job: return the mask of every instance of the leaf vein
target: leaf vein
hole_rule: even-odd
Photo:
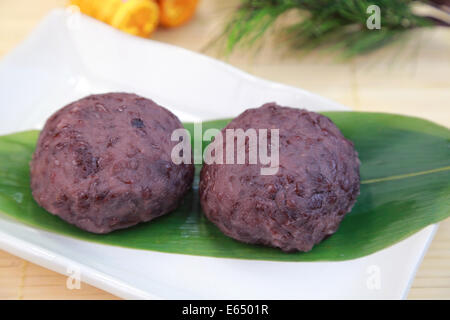
[[[413,177],[423,175],[425,175],[438,172],[446,171],[450,170],[450,166],[445,166],[447,167],[443,167],[424,171],[416,172],[405,174],[391,176],[387,177],[371,179],[361,181],[361,184],[369,184],[388,181],[397,180]]]

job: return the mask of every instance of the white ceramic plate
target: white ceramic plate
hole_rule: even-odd
[[[41,127],[48,116],[65,104],[89,94],[113,91],[135,92],[150,98],[167,107],[185,121],[191,121],[235,116],[248,107],[256,107],[267,101],[275,101],[281,104],[317,110],[346,110],[343,106],[303,90],[259,79],[210,58],[175,47],[126,35],[87,17],[69,16],[64,10],[55,10],[42,22],[25,42],[0,62],[0,134]],[[0,247],[6,251],[63,274],[80,273],[82,280],[124,298],[249,299],[308,299],[321,298],[398,299],[406,296],[416,270],[438,226],[430,226],[411,237],[389,248],[363,258],[341,262],[275,262],[214,258],[136,250],[96,244],[78,240],[29,227],[0,214]]]

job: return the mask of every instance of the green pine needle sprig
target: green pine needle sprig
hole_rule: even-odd
[[[297,20],[284,28],[278,38],[291,44],[295,49],[304,50],[310,50],[320,48],[339,49],[344,57],[351,57],[373,51],[399,38],[408,31],[413,29],[436,26],[450,26],[447,21],[429,16],[421,16],[414,13],[413,5],[420,3],[434,8],[448,15],[450,8],[450,0],[424,0],[420,1],[400,0],[374,0],[370,1],[362,0],[241,0],[241,5],[237,8],[222,34],[219,38],[225,42],[225,53],[229,54],[238,47],[243,46],[251,47],[271,28],[280,17],[288,12],[298,11]],[[367,9],[371,4],[380,7],[381,23],[381,29],[367,29],[366,22],[369,16]]]

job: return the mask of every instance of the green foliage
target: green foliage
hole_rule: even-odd
[[[369,52],[381,47],[397,39],[409,30],[437,25],[449,26],[447,22],[431,17],[421,16],[414,14],[412,9],[413,1],[407,0],[264,0],[242,0],[241,4],[236,10],[231,20],[227,25],[221,37],[226,43],[226,54],[231,53],[237,46],[251,46],[266,33],[278,18],[287,12],[298,11],[298,18],[279,35],[280,41],[287,41],[296,49],[308,50],[325,47],[342,50],[344,57],[350,57]],[[371,5],[378,5],[381,10],[381,29],[369,30],[366,26],[366,21],[370,15],[366,9]],[[418,2],[433,6],[444,12],[441,6],[442,0],[423,0]]]
[[[361,193],[354,208],[343,220],[338,231],[307,253],[284,253],[277,249],[241,243],[225,236],[211,223],[207,220],[201,210],[198,197],[198,167],[193,191],[188,194],[181,205],[174,211],[153,221],[103,235],[92,234],[79,229],[50,214],[36,204],[32,197],[29,182],[29,163],[39,132],[29,131],[0,137],[0,210],[8,216],[33,227],[80,239],[111,245],[164,252],[215,257],[283,261],[332,261],[353,259],[367,255],[390,246],[429,225],[450,217],[450,131],[425,120],[389,114],[346,112],[330,112],[325,114],[333,120],[347,138],[354,142],[361,161]],[[203,123],[203,129],[224,127],[230,120],[219,120]],[[193,124],[184,124],[188,130],[193,131]]]

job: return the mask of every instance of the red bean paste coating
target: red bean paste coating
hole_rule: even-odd
[[[326,237],[336,232],[341,221],[354,205],[360,189],[359,160],[352,142],[346,139],[330,119],[322,115],[304,110],[278,106],[274,103],[268,103],[259,108],[247,110],[232,121],[222,131],[223,137],[225,129],[279,129],[280,152],[278,172],[274,175],[261,175],[260,168],[265,166],[259,164],[248,164],[248,148],[246,158],[246,164],[212,164],[203,166],[199,188],[201,205],[206,217],[219,227],[222,232],[228,236],[243,242],[277,247],[284,251],[309,251]]]
[[[195,167],[191,164],[175,165],[171,159],[171,151],[176,142],[171,141],[172,130],[182,128],[182,124],[174,114],[150,100],[134,94],[122,93],[108,93],[89,96],[69,104],[52,115],[47,121],[39,137],[37,145],[30,164],[32,194],[37,203],[51,213],[80,228],[93,233],[107,233],[117,229],[125,228],[154,219],[175,209],[191,186]]]

